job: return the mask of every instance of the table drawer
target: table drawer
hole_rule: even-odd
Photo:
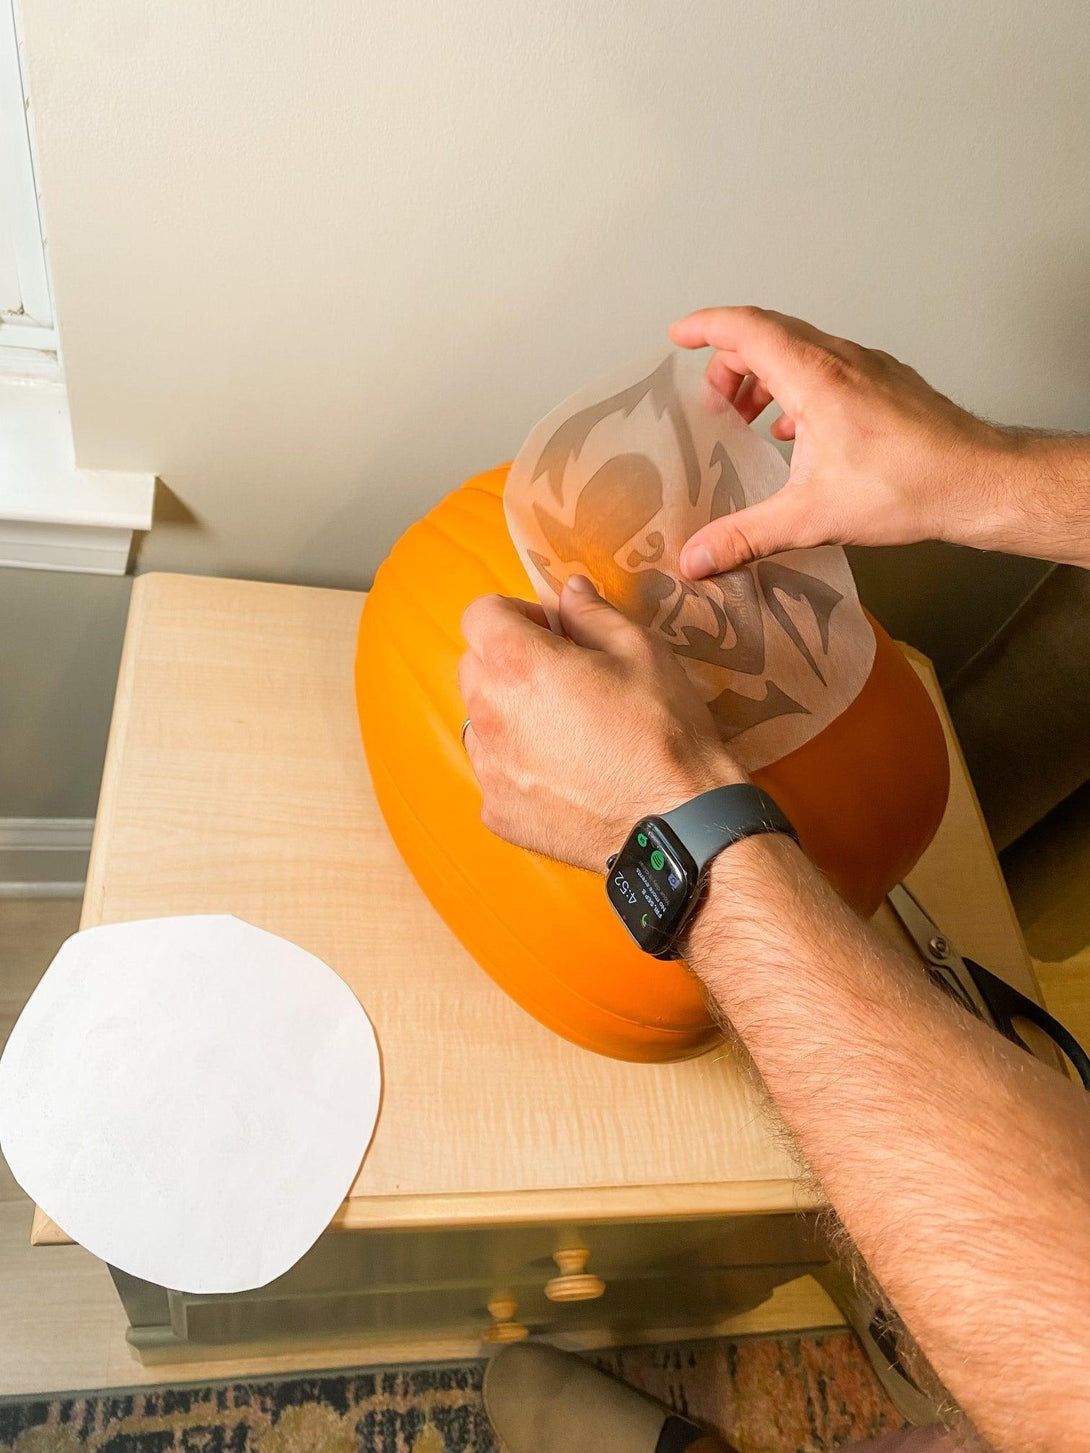
[[[479,1337],[494,1329],[496,1299],[515,1303],[501,1318],[515,1325],[499,1335],[516,1336],[522,1326],[539,1333],[590,1327],[635,1333],[645,1327],[704,1325],[763,1301],[775,1286],[826,1260],[812,1217],[779,1215],[696,1220],[494,1227],[438,1231],[362,1231],[326,1234],[290,1272],[263,1288],[245,1294],[208,1296],[169,1291],[114,1273],[134,1327],[134,1343],[160,1334],[180,1343],[226,1346],[274,1340],[335,1340],[435,1333]],[[558,1252],[581,1247],[580,1269],[591,1275],[573,1288],[572,1300],[557,1302]]]
[[[556,1273],[554,1254],[565,1247],[582,1246],[589,1250],[588,1269],[607,1281],[654,1271],[667,1275],[700,1267],[730,1267],[826,1260],[811,1215],[772,1215],[688,1220],[493,1227],[418,1231],[360,1231],[326,1234],[287,1274],[249,1296],[257,1299],[312,1292],[372,1292],[459,1283],[500,1287],[509,1282],[544,1281]]]
[[[261,1298],[246,1296],[211,1298],[170,1294],[171,1332],[180,1343],[224,1346],[255,1343],[384,1339],[399,1336],[469,1336],[486,1343],[495,1331],[496,1288],[484,1283],[361,1292],[335,1291]],[[603,1295],[595,1300],[558,1304],[546,1298],[543,1279],[521,1282],[504,1287],[504,1327],[544,1335],[596,1328],[619,1338],[657,1327],[713,1327],[722,1317],[750,1309],[766,1299],[777,1285],[810,1269],[813,1263],[745,1268],[704,1268],[681,1275],[652,1274],[609,1282]]]

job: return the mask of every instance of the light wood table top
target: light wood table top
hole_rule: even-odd
[[[81,926],[172,914],[229,913],[290,939],[329,963],[353,988],[375,1024],[382,1055],[385,1092],[374,1140],[334,1226],[356,1228],[771,1212],[813,1204],[765,1106],[726,1046],[683,1064],[651,1066],[617,1062],[575,1047],[541,1026],[503,993],[469,957],[425,900],[390,840],[371,791],[356,719],[352,669],[361,593],[153,573],[135,582],[92,852]],[[960,754],[954,744],[951,797],[940,833],[909,883],[962,950],[1036,996],[1030,965]],[[65,1239],[39,1212],[35,1241]],[[914,658],[945,717],[927,662]]]

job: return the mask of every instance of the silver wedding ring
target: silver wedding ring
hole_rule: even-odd
[[[460,735],[463,748],[465,748],[466,742],[466,734],[471,724],[471,720],[467,717],[462,725]]]

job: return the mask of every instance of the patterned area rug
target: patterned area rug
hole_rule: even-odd
[[[480,1396],[484,1362],[418,1365],[199,1387],[164,1387],[27,1401],[0,1401],[0,1453],[285,1453],[497,1453]],[[718,1428],[742,1453],[822,1453],[902,1426],[849,1332],[821,1336],[690,1343],[597,1353],[597,1364],[693,1418]]]

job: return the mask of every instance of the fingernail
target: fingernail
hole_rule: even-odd
[[[696,545],[686,550],[682,555],[681,564],[683,572],[691,579],[699,579],[713,573],[715,569],[715,564],[708,548],[703,545]]]
[[[569,588],[578,593],[592,595],[597,593],[594,585],[586,576],[576,574],[568,577],[566,583]]]

